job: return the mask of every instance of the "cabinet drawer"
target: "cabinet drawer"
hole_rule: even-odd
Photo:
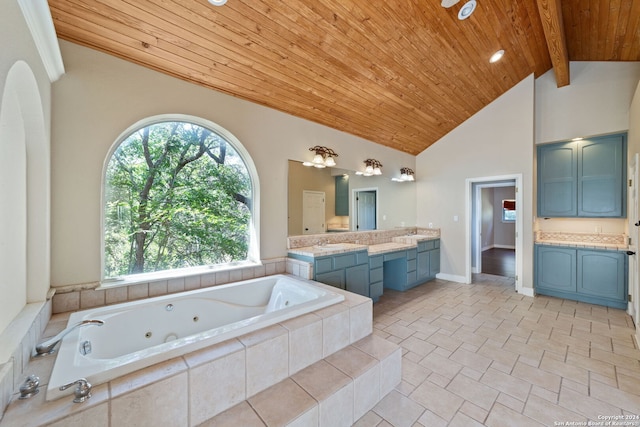
[[[408,260],[412,260],[416,259],[416,255],[417,253],[416,249],[410,249],[406,251],[407,258]]]
[[[407,272],[415,271],[416,269],[416,259],[412,259],[407,261]]]
[[[417,247],[417,251],[419,252],[423,252],[427,250],[428,250],[427,245],[428,242],[426,241],[420,241],[422,242],[418,242]]]
[[[368,259],[369,257],[367,251],[356,252],[356,260],[357,264],[364,264],[368,263]]]
[[[382,281],[383,279],[383,269],[384,268],[380,267],[379,268],[375,268],[370,270],[370,280],[371,282],[375,282]]]
[[[316,270],[316,274],[319,274],[327,272],[333,270],[332,259],[329,257],[327,258],[316,259],[315,266]]]
[[[385,254],[384,255],[384,261],[389,261],[401,258],[405,258],[406,260],[406,251],[396,251],[398,252],[393,252]]]
[[[335,269],[339,269],[351,266],[356,265],[356,254],[352,253],[347,254],[334,257],[334,264],[333,268]]]
[[[383,256],[381,255],[377,255],[379,256],[375,256],[369,257],[369,260],[370,268],[375,268],[382,267],[383,265]]]

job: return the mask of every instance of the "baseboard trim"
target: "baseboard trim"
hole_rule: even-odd
[[[533,288],[523,287],[517,291],[519,293],[525,296],[534,297],[535,295],[534,289]]]
[[[452,275],[444,273],[438,273],[436,276],[437,279],[439,279],[460,283],[467,283],[465,276]]]

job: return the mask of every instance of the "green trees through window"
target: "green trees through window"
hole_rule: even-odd
[[[213,131],[196,124],[178,121],[167,121],[153,124],[133,132],[117,148],[106,166],[104,217],[104,275],[108,277],[180,268],[233,262],[247,259],[252,209],[252,186],[251,179],[243,159],[228,141]]]

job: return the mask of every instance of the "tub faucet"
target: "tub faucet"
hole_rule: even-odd
[[[84,320],[63,330],[55,336],[37,345],[35,349],[35,356],[42,356],[47,354],[51,354],[55,352],[54,348],[65,336],[77,328],[84,326],[91,325],[95,325],[102,326],[105,322],[101,320]]]
[[[81,403],[90,398],[92,385],[84,378],[81,378],[77,380],[59,387],[59,391],[63,391],[72,386],[76,384],[76,388],[74,390],[74,398],[73,402],[77,403]]]

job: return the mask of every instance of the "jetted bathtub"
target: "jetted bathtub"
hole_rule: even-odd
[[[84,320],[104,320],[103,326],[89,325],[78,328],[65,336],[60,346],[47,389],[47,400],[56,399],[72,391],[60,392],[58,388],[82,377],[96,385],[162,361],[188,353],[274,324],[343,301],[345,296],[291,276],[276,275],[234,283],[77,312],[70,315],[68,326],[74,325]]]

